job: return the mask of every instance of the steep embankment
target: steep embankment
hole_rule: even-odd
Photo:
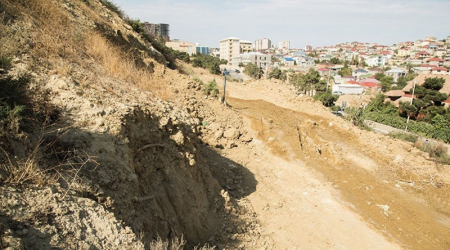
[[[19,1],[0,1],[2,31],[7,35],[1,55],[13,59],[1,67],[1,81],[15,86],[25,101],[17,113],[11,113],[18,127],[2,132],[1,150],[0,247],[18,249],[48,248],[52,247],[86,249],[94,247],[100,249],[140,249],[159,237],[165,239],[183,236],[191,246],[208,242],[220,246],[237,246],[241,240],[238,235],[247,235],[254,246],[260,246],[257,220],[252,215],[251,207],[240,206],[219,184],[212,174],[207,158],[232,166],[240,165],[224,158],[203,145],[199,138],[204,125],[194,97],[186,96],[187,107],[164,101],[183,88],[199,88],[186,77],[158,62],[164,61],[164,56],[138,35],[115,13],[107,9],[98,1],[23,0]],[[241,167],[235,167],[233,171],[243,171]]]

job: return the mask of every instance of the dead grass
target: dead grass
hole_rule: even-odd
[[[450,156],[448,153],[448,149],[446,145],[444,143],[440,142],[433,142],[426,140],[422,139],[415,141],[414,146],[427,153],[438,162],[444,164],[450,165]]]
[[[159,237],[158,236],[157,240],[153,241],[149,244],[149,249],[152,250],[183,250],[186,243],[186,242],[183,238],[183,236],[175,238],[174,238],[168,241],[164,241]],[[204,245],[206,246],[200,247],[197,246],[192,249],[196,250],[214,250],[215,248],[216,247],[211,247],[208,245]]]
[[[164,96],[166,89],[162,86],[157,84],[152,73],[148,70],[143,68],[137,67],[132,53],[128,53],[124,52],[119,48],[113,45],[102,36],[95,32],[90,32],[86,40],[86,45],[87,53],[97,60],[108,72],[111,75],[124,81],[129,82],[142,89],[154,92],[159,96]]]

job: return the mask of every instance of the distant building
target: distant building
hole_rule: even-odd
[[[312,51],[312,46],[311,45],[307,45],[305,48],[305,51],[309,51],[307,52]]]
[[[241,54],[253,52],[253,46],[251,42],[234,37],[229,37],[231,38],[227,38],[220,41],[220,59],[224,59],[227,60],[229,65],[231,65],[234,58]]]
[[[283,49],[288,49],[289,51],[290,47],[290,41],[279,41],[279,43],[278,48]]]
[[[210,48],[208,46],[204,46],[197,44],[196,45],[196,52],[202,54],[206,54],[206,55],[210,53]]]
[[[253,52],[253,47],[252,42],[244,40],[240,40],[240,51],[241,55],[243,53],[248,53]]]
[[[165,43],[166,46],[175,50],[188,53],[190,56],[196,53],[196,45],[193,43],[187,42],[185,41],[173,40]]]
[[[259,39],[255,41],[255,50],[257,51],[266,50],[272,48],[272,44],[270,39],[266,38],[262,38],[264,39]]]
[[[170,37],[169,32],[170,34],[169,24],[165,24],[161,23],[156,24],[152,23],[144,22],[144,30],[149,34],[155,37],[161,37],[165,39],[165,41],[170,41]]]
[[[234,57],[239,56],[240,52],[240,39],[235,37],[229,37],[231,38],[227,38],[220,41],[220,59],[223,60],[221,59],[227,60],[229,65],[231,65]]]
[[[245,53],[238,55],[233,58],[232,64],[233,66],[237,66],[241,63],[245,65],[249,63],[251,63],[255,64],[259,67],[264,68],[269,67],[271,64],[271,55],[263,54],[259,52],[251,52],[249,53]]]

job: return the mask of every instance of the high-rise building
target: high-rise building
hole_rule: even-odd
[[[279,41],[279,45],[278,48],[281,49],[288,49],[289,51],[290,47],[290,41]]]
[[[156,37],[161,37],[165,39],[165,41],[170,41],[170,37],[169,32],[170,34],[169,24],[165,24],[161,23],[156,24],[152,23],[144,22],[144,30],[149,34]]]
[[[221,59],[227,60],[229,65],[231,65],[233,57],[238,56],[240,53],[241,48],[240,47],[240,42],[239,38],[233,37],[229,37],[231,38],[227,38],[220,41],[220,59],[223,60]]]
[[[271,40],[267,38],[262,38],[264,39],[259,39],[255,41],[255,50],[258,51],[269,49],[273,46],[272,45]]]

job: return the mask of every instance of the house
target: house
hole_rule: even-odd
[[[356,84],[341,84],[339,85],[334,85],[333,88],[333,92],[340,92],[343,94],[362,94],[364,91],[364,87],[360,85]]]
[[[431,70],[431,74],[436,75],[450,75],[449,71],[450,71],[448,68],[442,67],[436,67]]]
[[[406,76],[407,72],[406,70],[398,68],[395,68],[385,72],[386,75],[388,76],[392,76],[394,80],[394,83],[398,82],[398,80],[401,76],[402,77]]]
[[[396,101],[405,95],[405,94],[406,93],[401,90],[391,90],[385,93],[385,94],[390,101],[394,102]]]
[[[438,66],[443,66],[443,65],[445,61],[444,59],[438,58],[429,58],[431,59],[427,59],[426,62],[431,65]]]
[[[249,52],[251,53],[246,53],[240,54],[234,57],[233,58],[231,66],[232,65],[236,67],[241,63],[245,65],[249,63],[252,63],[257,65],[258,67],[265,68],[270,66],[272,57],[271,55],[265,54],[258,52]]]
[[[331,71],[327,68],[319,68],[318,71],[321,76],[328,76],[330,72]]]
[[[289,57],[284,57],[282,62],[280,63],[282,63],[286,66],[293,67],[291,66],[295,66],[295,60],[293,58]]]
[[[369,73],[367,70],[360,68],[359,68],[353,71],[353,77],[359,78],[363,75],[365,75]]]
[[[425,81],[427,78],[431,78],[438,77],[445,79],[444,85],[443,87],[439,92],[447,94],[450,94],[450,75],[441,75],[437,76],[432,74],[421,74],[419,75],[411,81],[407,82],[409,83],[401,90],[407,94],[410,94],[411,89],[413,88],[415,82],[418,85],[422,85]]]

